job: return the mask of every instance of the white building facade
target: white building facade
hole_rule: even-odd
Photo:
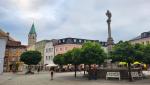
[[[3,71],[4,59],[6,46],[7,39],[2,37],[0,37],[0,75]]]
[[[54,50],[55,52],[54,46],[52,41],[51,41],[47,43],[46,43],[44,51],[44,65],[54,65],[53,60],[55,54]]]

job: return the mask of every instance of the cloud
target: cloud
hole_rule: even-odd
[[[47,39],[59,38],[70,37],[74,37],[92,39],[96,39],[104,41],[108,40],[107,39],[107,25],[106,20],[107,18],[105,14],[106,10],[109,9],[112,13],[112,21],[111,25],[112,29],[112,35],[114,39],[116,42],[120,40],[128,40],[139,35],[140,33],[145,31],[149,31],[149,24],[150,18],[148,18],[150,15],[150,1],[146,0],[110,0],[57,0],[6,0],[1,0],[0,7],[0,26],[2,26],[5,30],[10,32],[13,36],[20,40],[25,44],[27,44],[27,39],[28,33],[31,27],[31,25],[34,21],[35,24],[38,36],[38,40]]]

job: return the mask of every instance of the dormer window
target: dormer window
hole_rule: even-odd
[[[147,32],[143,32],[141,35],[142,39],[143,38],[149,37],[149,33]]]
[[[75,42],[78,40],[74,39],[74,43]]]
[[[83,41],[79,40],[80,43]]]
[[[105,43],[102,43],[102,46],[105,46]]]
[[[57,41],[60,43],[61,43],[61,40]]]

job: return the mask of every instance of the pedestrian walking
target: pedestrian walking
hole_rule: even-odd
[[[51,80],[53,80],[54,73],[54,69],[50,69]]]
[[[37,71],[39,75],[40,69],[40,68],[39,66],[37,70]]]
[[[79,66],[78,69],[81,75],[82,67],[83,66]]]

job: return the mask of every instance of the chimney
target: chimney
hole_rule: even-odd
[[[9,32],[7,32],[7,36],[9,36]]]
[[[9,40],[9,32],[5,33],[8,35],[6,35],[8,40]]]

